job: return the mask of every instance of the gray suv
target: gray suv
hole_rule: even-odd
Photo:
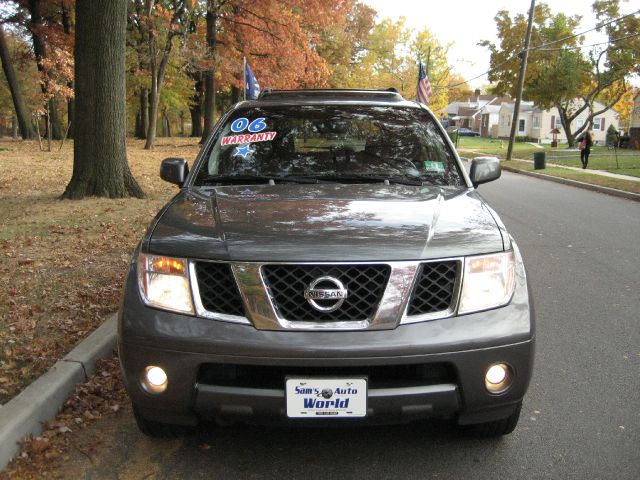
[[[396,91],[333,90],[266,91],[255,101],[239,102],[222,117],[189,171],[186,161],[175,157],[162,161],[160,177],[181,187],[179,193],[157,214],[132,257],[119,317],[118,347],[125,381],[140,430],[151,436],[170,436],[199,421],[282,421],[290,424],[399,422],[432,417],[449,419],[477,434],[498,437],[514,430],[532,371],[534,344],[534,316],[522,258],[515,243],[496,214],[476,192],[477,185],[500,177],[497,158],[473,158],[468,175],[442,127],[425,106],[405,100]]]

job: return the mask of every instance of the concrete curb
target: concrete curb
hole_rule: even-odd
[[[515,168],[502,165],[503,170],[532,177],[538,178],[558,183],[588,190],[637,201],[640,201],[640,194],[629,192],[608,187],[600,186],[574,180],[566,179],[549,175],[520,170]]]
[[[116,314],[107,319],[101,326],[85,339],[71,352],[58,362],[48,371],[32,383],[18,395],[0,408],[0,472],[4,469],[12,458],[20,449],[20,442],[29,434],[37,435],[42,432],[42,423],[53,418],[78,383],[85,382],[94,371],[97,360],[111,355],[115,346],[116,330]]]

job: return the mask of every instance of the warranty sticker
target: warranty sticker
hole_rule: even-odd
[[[263,132],[252,134],[248,134],[234,135],[222,137],[221,141],[221,145],[235,145],[239,144],[260,142],[271,141],[275,138],[277,133],[272,131],[270,132]]]

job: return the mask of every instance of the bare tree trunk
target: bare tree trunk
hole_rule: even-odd
[[[165,137],[170,137],[172,136],[170,120],[166,112],[163,112],[164,131]]]
[[[64,33],[70,37],[73,35],[72,14],[70,10],[70,6],[65,5],[63,1],[61,4],[61,17]],[[63,145],[66,138],[73,138],[74,118],[74,98],[72,97],[67,100],[67,128],[62,143]],[[74,89],[74,82],[72,80],[68,82],[67,86],[72,90]]]
[[[205,92],[204,103],[204,127],[201,142],[204,142],[211,132],[215,124],[215,73],[214,68],[215,64],[216,46],[217,16],[218,10],[217,0],[207,0],[206,29],[206,36],[209,60],[211,64],[211,68],[204,72],[204,88]]]
[[[152,78],[151,88],[149,94],[149,114],[148,125],[144,149],[153,149],[153,147],[155,140],[157,128],[157,118],[159,98],[157,70],[154,60],[152,63],[152,70],[151,74]]]
[[[152,149],[156,137],[158,107],[159,103],[161,90],[169,59],[173,46],[173,39],[179,32],[179,25],[183,17],[186,10],[186,4],[181,2],[174,12],[169,25],[169,29],[164,47],[158,64],[157,52],[156,35],[152,30],[149,30],[149,51],[152,79],[152,83],[149,101],[150,101],[149,114],[149,126],[147,132],[147,138],[144,149]],[[148,0],[145,11],[150,15],[152,3]]]
[[[114,198],[132,196],[142,198],[144,194],[129,170],[126,151],[126,126],[125,47],[127,12],[127,0],[96,1],[92,0],[76,0],[76,15],[77,21],[75,51],[76,119],[73,175],[62,198],[79,199],[88,196],[98,196]]]
[[[241,100],[240,89],[232,85],[231,90],[231,100],[232,104],[238,103]]]
[[[202,103],[204,91],[203,92],[204,86],[202,79],[202,72],[196,72],[192,77],[195,81],[195,92],[193,96],[192,95],[190,110],[192,124],[191,137],[202,137]]]
[[[141,122],[141,114],[139,110],[138,112],[136,112],[135,122],[134,131],[134,137],[139,139],[142,135]]]
[[[149,117],[149,92],[146,87],[142,87],[140,95],[140,103],[141,125],[141,136],[138,138],[145,139],[147,134],[148,129]]]
[[[30,116],[18,81],[14,70],[11,57],[8,49],[2,24],[0,24],[0,57],[2,65],[12,97],[17,119],[21,134],[23,139],[30,139],[34,137],[34,133],[30,121]]]
[[[43,62],[47,57],[46,46],[41,31],[43,25],[43,21],[41,12],[42,0],[28,0],[28,7],[31,17],[30,26],[33,42],[34,51],[36,58],[37,65],[39,73],[48,73],[45,68]],[[61,139],[63,134],[63,130],[57,109],[57,102],[52,97],[47,107],[49,113],[52,132],[54,139]],[[46,98],[49,94],[49,88],[45,81],[41,86],[42,91]]]

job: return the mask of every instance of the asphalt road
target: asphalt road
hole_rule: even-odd
[[[440,423],[421,423],[405,426],[347,429],[288,429],[245,426],[205,429],[185,438],[169,441],[151,440],[138,433],[128,409],[79,433],[78,444],[93,442],[98,445],[90,454],[74,452],[60,473],[67,478],[203,478],[227,479],[300,478],[311,479],[382,478],[405,479],[431,478],[566,479],[639,479],[640,471],[640,203],[505,172],[500,180],[479,189],[499,213],[523,251],[534,292],[538,320],[536,368],[517,431],[505,438],[491,441],[466,438],[453,429]]]

